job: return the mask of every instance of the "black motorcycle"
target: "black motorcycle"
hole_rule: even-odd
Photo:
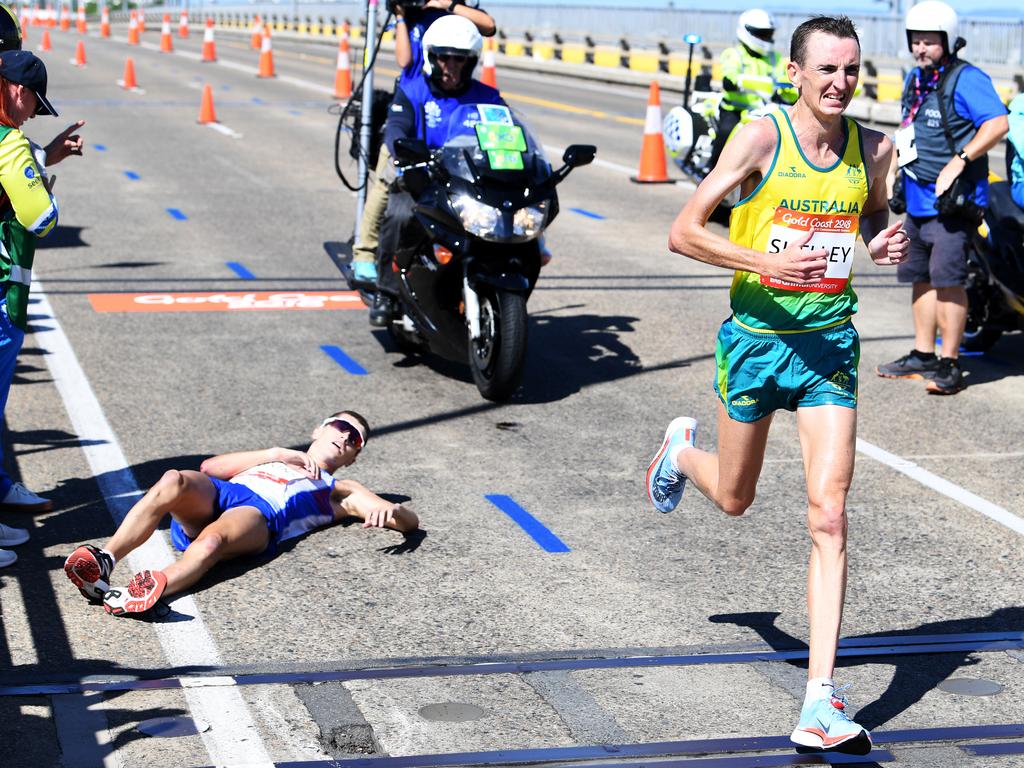
[[[989,205],[985,211],[983,224],[973,236],[968,253],[968,314],[963,343],[964,348],[971,351],[983,351],[992,347],[1005,332],[1024,330],[1024,211],[1012,200],[1009,182],[1001,181],[989,185]]]
[[[441,148],[431,150],[419,139],[400,139],[394,144],[400,185],[414,200],[413,220],[403,233],[397,252],[392,257],[395,282],[394,310],[386,328],[402,352],[429,351],[456,362],[469,362],[473,378],[484,399],[499,401],[509,398],[522,380],[527,344],[527,302],[541,269],[541,235],[559,213],[556,187],[573,168],[591,163],[597,151],[593,145],[573,145],[564,150],[564,167],[553,171],[543,151],[515,112],[502,105],[463,105],[450,116],[447,138]]]

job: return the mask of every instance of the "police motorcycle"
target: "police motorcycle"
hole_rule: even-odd
[[[962,346],[971,351],[984,351],[990,348],[1007,332],[1024,330],[1024,212],[1011,197],[1010,184],[1004,180],[989,184],[989,202],[981,225],[973,235],[968,254],[968,274],[967,281],[968,315]]]
[[[592,162],[597,150],[593,145],[571,145],[564,151],[562,167],[553,171],[542,149],[518,114],[505,105],[469,104],[459,106],[448,121],[447,135],[441,147],[432,150],[420,139],[399,138],[394,146],[400,185],[413,196],[414,216],[391,261],[398,294],[387,330],[402,351],[429,351],[456,362],[468,361],[474,382],[484,398],[495,401],[508,400],[522,379],[527,345],[527,303],[541,268],[541,235],[559,213],[556,187],[575,168]]]

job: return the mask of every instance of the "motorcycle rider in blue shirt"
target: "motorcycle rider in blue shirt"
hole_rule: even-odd
[[[400,84],[396,89],[385,126],[384,143],[393,158],[395,150],[395,141],[400,138],[419,138],[430,148],[442,147],[448,134],[448,123],[451,115],[459,106],[467,104],[504,104],[498,91],[474,79],[473,74],[482,52],[482,38],[475,25],[461,16],[449,15],[435,21],[423,36],[424,59],[421,74]],[[407,191],[393,189],[389,197],[386,215],[382,226],[378,256],[377,294],[370,315],[370,325],[387,326],[391,313],[391,296],[395,293],[390,262],[402,238],[415,236],[416,223],[413,219],[413,199]]]

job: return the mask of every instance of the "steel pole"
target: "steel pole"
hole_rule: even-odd
[[[360,149],[358,163],[358,186],[354,235],[354,242],[359,242],[361,220],[367,193],[369,169],[369,150],[372,138],[373,72],[370,63],[374,60],[376,41],[376,21],[378,0],[368,0],[365,30],[365,43],[363,61],[365,76],[362,82],[361,100]]]

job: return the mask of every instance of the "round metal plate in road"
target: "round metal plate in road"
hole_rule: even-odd
[[[998,694],[1003,690],[1003,686],[993,681],[982,679],[954,678],[942,682],[938,685],[939,689],[949,693],[964,695],[983,696],[989,696]]]
[[[486,710],[471,704],[452,702],[438,703],[423,706],[418,713],[425,719],[430,721],[451,722],[466,722],[479,719],[487,715]]]

